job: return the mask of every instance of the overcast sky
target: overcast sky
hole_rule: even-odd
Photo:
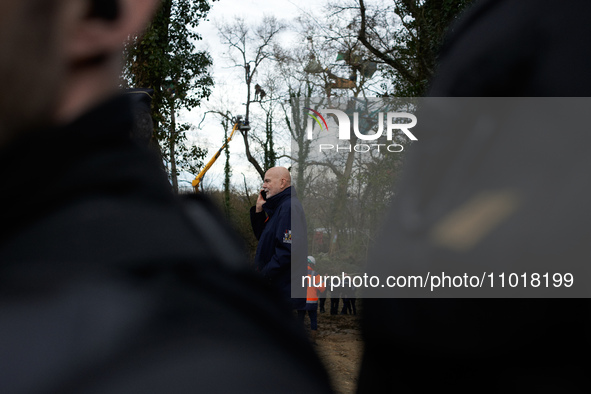
[[[305,12],[318,12],[326,0],[305,3],[288,0],[221,0],[213,3],[209,16],[209,21],[202,22],[197,30],[203,37],[203,41],[199,45],[199,49],[204,49],[209,51],[214,60],[213,75],[215,83],[214,91],[208,102],[190,112],[181,114],[181,120],[200,128],[193,134],[189,136],[190,142],[208,148],[207,162],[222,145],[223,132],[218,119],[208,114],[206,120],[202,122],[205,110],[218,108],[224,103],[235,114],[244,114],[245,110],[244,103],[245,94],[242,90],[244,83],[238,79],[242,74],[235,68],[231,67],[227,59],[223,54],[227,49],[221,44],[218,34],[216,25],[223,21],[231,22],[235,16],[240,16],[249,24],[255,24],[266,15],[273,15],[282,20],[289,22],[299,15]],[[242,188],[244,173],[250,186],[254,188],[259,186],[260,180],[257,173],[247,161],[244,152],[244,144],[241,135],[236,134],[230,144],[231,156],[231,164],[233,169],[232,184]],[[220,188],[223,181],[224,156],[221,156],[207,174],[204,180],[204,186],[213,185]],[[282,36],[282,40],[294,40],[293,36],[287,34]],[[185,176],[186,181],[192,180],[192,176]],[[182,182],[180,186],[187,186],[188,182]],[[290,165],[285,160],[281,165]]]

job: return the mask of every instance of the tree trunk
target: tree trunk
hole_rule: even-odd
[[[252,155],[250,151],[250,147],[248,139],[248,131],[241,131],[243,138],[245,146],[245,151],[247,158],[248,161],[253,165],[255,169],[259,174],[262,180],[264,177],[265,172],[261,167],[257,160]]]
[[[225,148],[224,148],[226,159],[224,170],[224,205],[226,217],[230,219],[231,210],[230,193],[231,168],[229,160],[230,160],[229,144],[226,144]],[[229,124],[226,118],[222,121],[222,125],[224,128],[224,141],[227,141],[228,135],[228,130]]]
[[[170,126],[169,147],[169,151],[171,170],[171,177],[173,192],[178,195],[178,181],[177,174],[175,153],[176,135],[176,125],[175,116],[174,99],[172,98],[170,99],[171,111],[171,122]]]

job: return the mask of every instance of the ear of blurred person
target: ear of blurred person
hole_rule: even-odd
[[[140,33],[146,27],[160,0],[27,0],[23,1],[5,1],[0,6],[0,50],[3,55],[0,60],[0,75],[4,76],[4,88],[0,100],[0,146],[20,132],[55,123],[67,123],[114,93],[118,86],[118,79],[121,69],[121,58],[120,53],[125,41],[132,35]],[[102,11],[106,3],[113,3],[117,13],[106,15]]]
[[[66,70],[66,78],[64,82],[64,90],[55,119],[60,122],[70,121],[89,108],[112,95],[118,86],[118,77],[121,71],[121,51],[128,38],[140,33],[147,26],[160,0],[98,0],[76,1],[68,0],[61,24],[62,28],[61,39]],[[110,8],[103,4],[111,4]]]

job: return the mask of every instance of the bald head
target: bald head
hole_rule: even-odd
[[[288,187],[291,183],[291,176],[287,168],[283,167],[273,167],[268,170],[266,175],[269,175],[283,179],[288,183]]]
[[[266,172],[264,180],[263,187],[267,194],[267,199],[281,192],[287,188],[291,186],[291,176],[287,168],[283,167],[273,167]]]

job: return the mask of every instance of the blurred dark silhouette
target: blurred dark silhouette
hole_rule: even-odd
[[[145,28],[159,2],[155,0],[64,1],[60,0],[25,0],[0,3],[0,73],[9,79],[0,102],[0,163],[5,186],[1,194],[0,261],[0,393],[85,393],[305,392],[330,393],[328,378],[304,332],[278,294],[250,270],[240,243],[222,220],[223,216],[201,195],[182,200],[173,194],[158,158],[145,147],[152,131],[148,95],[118,92],[119,70],[123,41]]]
[[[591,160],[586,148],[591,145],[591,135],[583,123],[578,128],[558,127],[550,132],[536,127],[546,122],[559,123],[560,113],[546,112],[529,127],[508,128],[515,114],[510,110],[494,114],[484,107],[458,130],[434,132],[446,121],[454,121],[453,100],[448,100],[450,106],[432,119],[418,117],[417,141],[412,148],[394,205],[387,217],[368,269],[370,274],[382,274],[419,266],[441,271],[451,262],[479,267],[497,262],[500,268],[511,262],[516,273],[528,265],[542,269],[552,266],[558,273],[566,266],[588,271],[590,228],[588,202],[591,198],[591,184],[587,181]],[[458,393],[589,392],[588,365],[590,320],[589,299],[369,299],[364,299],[364,327],[365,352],[359,380],[359,392],[425,392],[442,391]],[[440,56],[439,67],[430,89],[431,97],[585,97],[591,95],[591,26],[588,22],[591,6],[589,1],[488,0],[477,2],[453,28]],[[455,249],[434,239],[432,229],[446,217],[482,191],[510,190],[520,197],[518,208],[473,245]]]

